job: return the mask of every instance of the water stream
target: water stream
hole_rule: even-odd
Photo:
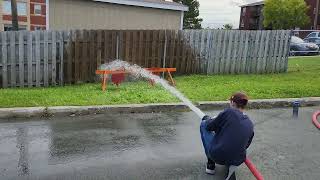
[[[154,80],[155,83],[159,84],[179,99],[186,105],[202,119],[205,115],[202,111],[198,108],[188,99],[180,92],[177,89],[170,85],[168,83],[166,80],[160,78],[159,76],[155,75],[148,71],[137,65],[132,65],[125,61],[120,60],[116,60],[111,62],[110,63],[101,65],[100,69],[103,70],[115,70],[124,69],[132,75],[138,78],[145,78]]]

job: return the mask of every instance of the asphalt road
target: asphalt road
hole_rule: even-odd
[[[218,180],[223,179],[227,169],[223,166],[218,166],[216,175],[212,176],[204,174],[206,161],[201,144],[199,133],[199,120],[193,112],[175,113],[119,114],[103,114],[77,117],[53,118],[49,120],[33,119],[15,119],[0,123],[0,179],[95,179],[203,179]],[[320,176],[320,131],[314,127],[311,121],[312,113],[320,107],[312,107],[310,108],[301,108],[298,120],[292,118],[292,109],[249,110],[248,114],[255,123],[255,137],[252,145],[249,150],[248,155],[267,180],[282,179],[317,180]],[[237,179],[248,180],[255,179],[244,164],[237,171]],[[216,115],[216,111],[206,112],[211,115]]]

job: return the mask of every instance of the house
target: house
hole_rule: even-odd
[[[241,11],[240,18],[239,29],[244,30],[259,30],[264,29],[263,22],[263,14],[262,12],[264,4],[264,1],[260,1],[252,3],[241,5]],[[307,4],[309,7],[308,16],[310,17],[311,23],[305,27],[301,27],[301,29],[310,30],[316,29],[320,30],[320,5],[319,0],[305,0]]]
[[[40,29],[45,30],[89,29],[182,29],[184,12],[188,11],[188,7],[179,3],[176,3],[171,0],[17,0],[19,25],[19,29],[36,30]],[[11,0],[4,0],[0,5],[0,15],[4,18],[0,18],[0,30],[11,30]]]
[[[264,3],[264,1],[258,1],[258,2],[247,4],[241,6],[241,10],[240,19],[239,29],[244,30],[257,30],[264,29],[263,24],[263,16],[262,11]]]

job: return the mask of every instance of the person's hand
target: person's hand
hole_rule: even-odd
[[[211,119],[211,117],[207,115],[205,115],[202,119],[202,121]]]

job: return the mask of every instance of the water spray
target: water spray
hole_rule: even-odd
[[[115,70],[124,68],[124,69],[135,77],[137,78],[141,77],[144,78],[151,79],[156,83],[161,85],[172,94],[178,98],[194,112],[198,115],[201,120],[205,115],[202,111],[198,108],[188,99],[181,93],[175,88],[168,84],[169,83],[165,80],[156,75],[155,75],[141,67],[137,65],[132,65],[124,61],[120,60],[116,60],[108,64],[101,65],[100,69],[103,70],[108,70],[115,69]]]
[[[151,79],[156,83],[161,85],[172,94],[178,98],[194,112],[197,114],[200,119],[201,119],[206,115],[198,108],[188,99],[174,87],[170,86],[166,80],[162,79],[158,76],[157,76],[146,70],[137,65],[132,65],[124,61],[120,60],[116,60],[108,64],[101,65],[100,70],[123,69],[125,70],[137,78],[141,77],[144,78]],[[264,180],[263,176],[261,174],[256,168],[252,162],[247,158],[245,161],[245,163],[249,169],[253,174],[256,178],[258,180]]]

